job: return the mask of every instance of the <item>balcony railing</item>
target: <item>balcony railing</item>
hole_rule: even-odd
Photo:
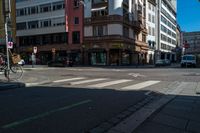
[[[119,15],[112,15],[108,16],[101,16],[97,17],[85,18],[84,20],[84,24],[87,25],[97,24],[108,23],[106,24],[115,22],[119,23],[126,24],[133,27],[134,28],[135,28],[140,31],[143,30],[145,30],[145,24],[144,26],[141,22],[137,21],[131,21],[127,19],[124,19],[124,17]]]
[[[90,42],[98,42],[98,41],[102,42],[102,40],[105,41],[119,41],[132,42],[133,44],[134,40],[134,39],[129,38],[119,35],[106,35],[104,36],[96,36],[86,37],[84,38],[87,43],[87,41]]]

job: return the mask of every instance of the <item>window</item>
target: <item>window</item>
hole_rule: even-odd
[[[151,4],[149,3],[148,2],[149,10],[151,10]]]
[[[171,43],[172,42],[171,38],[168,37],[168,43]]]
[[[146,35],[144,34],[142,34],[142,41],[145,42],[146,42]]]
[[[65,6],[64,2],[55,2],[57,3],[53,3],[53,10],[55,11],[56,10],[60,10],[64,8]]]
[[[152,15],[152,23],[155,23],[155,17],[156,16]]]
[[[94,26],[93,31],[94,36],[100,36],[107,35],[107,26],[106,25],[103,25],[99,26]]]
[[[151,35],[151,27],[149,25],[148,30],[148,34]]]
[[[51,25],[54,26],[60,26],[65,25],[65,21],[64,17],[58,17],[60,18],[55,18],[51,20]]]
[[[28,22],[28,29],[33,29],[38,28],[38,21],[32,21]]]
[[[31,7],[28,9],[29,13],[30,14],[34,14],[38,13],[38,7]]]
[[[26,22],[21,22],[23,23],[17,23],[16,26],[17,26],[17,30],[25,30],[26,28]]]
[[[152,7],[152,11],[155,12],[155,8],[153,4]]]
[[[79,18],[78,17],[74,17],[74,24],[79,24]]]
[[[40,9],[41,14],[43,12],[47,12],[51,11],[51,4],[44,4],[46,5],[42,5],[41,4]]]
[[[155,36],[155,28],[152,28],[152,36]]]
[[[72,38],[73,44],[77,44],[80,43],[80,31],[74,31],[72,34]]]
[[[149,22],[151,22],[151,14],[149,12],[148,17]]]
[[[123,36],[129,38],[129,28],[125,26],[123,28]]]
[[[41,21],[40,25],[41,23],[41,27],[50,27],[51,25],[51,20],[44,20],[42,21]]]
[[[74,0],[74,8],[78,8],[79,6],[79,1],[78,0]]]

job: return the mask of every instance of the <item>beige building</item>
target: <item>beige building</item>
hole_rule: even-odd
[[[146,62],[148,47],[146,41],[147,32],[146,27],[146,15],[145,9],[146,1],[136,0],[86,0],[85,3],[84,15],[85,19],[84,28],[84,57],[86,58],[85,63],[92,65],[122,65],[141,64]]]

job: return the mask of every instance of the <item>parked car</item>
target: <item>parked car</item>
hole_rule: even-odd
[[[47,64],[49,67],[63,67],[68,66],[72,67],[73,65],[73,61],[66,57],[59,57],[54,60],[49,61]]]
[[[196,56],[194,55],[184,55],[183,57],[182,55],[181,63],[181,67],[196,67]]]
[[[157,59],[159,60],[156,60],[155,65],[156,66],[165,66],[165,60],[161,59]]]
[[[25,63],[24,59],[21,59],[18,63],[19,65],[24,66],[25,64]]]
[[[168,59],[164,59],[165,65],[171,65],[171,61]]]

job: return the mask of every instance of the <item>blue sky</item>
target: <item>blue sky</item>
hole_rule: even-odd
[[[182,31],[190,32],[193,31],[200,31],[200,4],[199,0],[177,0],[178,4],[177,2],[177,9],[178,7],[177,14],[178,22],[180,26]]]

